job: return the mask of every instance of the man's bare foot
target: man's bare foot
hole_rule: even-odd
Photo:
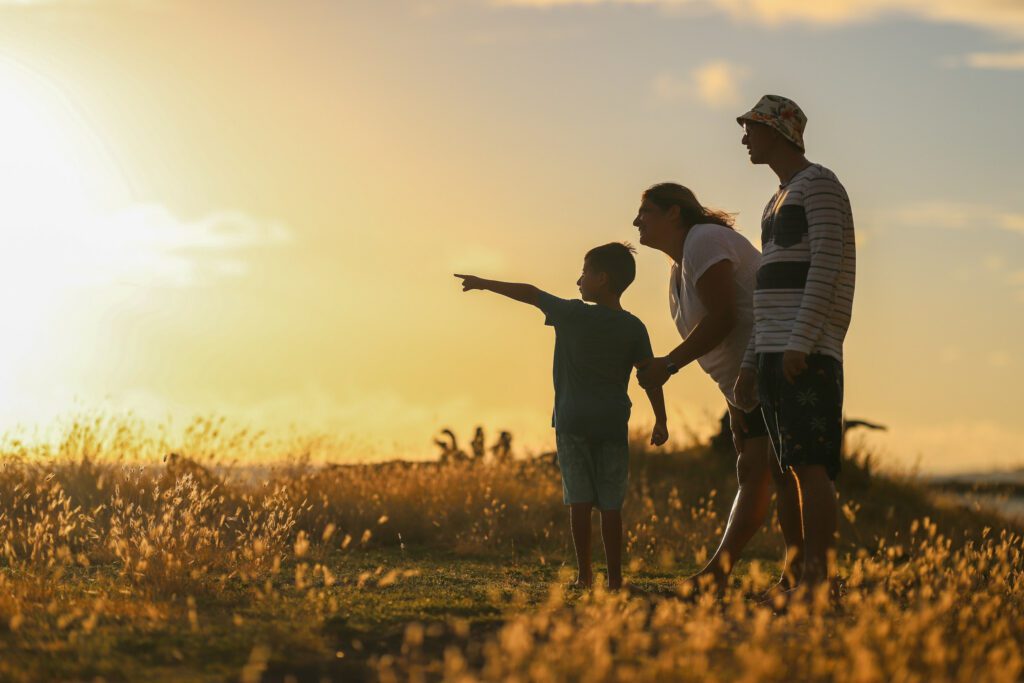
[[[762,604],[769,605],[777,595],[791,591],[799,586],[799,582],[794,579],[791,575],[783,575],[778,582],[762,593],[755,598],[756,602]]]

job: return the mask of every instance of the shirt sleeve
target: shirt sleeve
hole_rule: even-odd
[[[810,263],[800,307],[786,349],[810,353],[821,336],[835,297],[836,285],[843,267],[843,229],[849,209],[849,200],[843,187],[834,178],[823,176],[808,181],[803,200],[808,227],[808,237],[810,253]]]
[[[563,325],[571,321],[575,316],[578,310],[578,305],[586,305],[578,300],[568,300],[557,297],[543,291],[538,294],[538,300],[537,305],[545,314],[545,325],[556,327]]]
[[[738,259],[727,243],[716,234],[715,229],[703,228],[688,236],[684,250],[687,274],[694,284],[713,266],[722,261],[730,261],[735,265]]]
[[[646,327],[642,322],[638,322],[638,337],[635,346],[635,352],[633,360],[634,365],[642,361],[647,360],[653,357],[653,351],[648,332]]]

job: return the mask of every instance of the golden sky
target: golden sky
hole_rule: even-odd
[[[809,156],[835,170],[851,192],[859,235],[857,301],[847,348],[847,413],[891,426],[878,445],[891,461],[936,470],[1021,465],[1018,387],[1024,378],[1019,352],[1024,308],[1024,209],[1020,171],[1024,14],[1009,3],[900,2],[836,3],[747,2],[117,2],[0,2],[0,213],[5,243],[0,251],[0,424],[38,425],[78,410],[131,411],[154,418],[217,414],[274,430],[291,425],[337,435],[354,444],[352,457],[424,455],[439,427],[511,429],[521,447],[549,448],[551,334],[537,311],[486,294],[462,295],[452,271],[529,282],[562,296],[573,296],[582,253],[600,242],[636,239],[631,223],[641,190],[662,179],[687,183],[705,203],[739,212],[739,230],[757,244],[760,211],[776,185],[769,169],[748,165],[733,117],[769,90],[792,96],[807,110]],[[667,261],[645,250],[623,304],[647,322],[658,354],[679,343],[667,311]],[[671,428],[705,430],[725,405],[713,384],[694,366],[667,386]],[[641,393],[635,393],[636,425],[650,417]]]

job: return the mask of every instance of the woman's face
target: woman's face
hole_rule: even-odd
[[[639,229],[639,240],[642,245],[655,248],[666,243],[675,229],[678,218],[678,208],[673,206],[668,211],[664,210],[649,199],[644,199],[632,224]]]

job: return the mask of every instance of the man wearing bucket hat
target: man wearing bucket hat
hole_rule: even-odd
[[[806,159],[803,135],[808,118],[791,99],[767,94],[748,112],[736,118],[745,131],[742,140],[753,164],[767,164],[782,183],[765,208],[762,218],[762,253],[754,295],[754,330],[735,389],[735,396],[760,403],[783,475],[782,495],[799,496],[803,526],[803,583],[812,588],[830,577],[837,524],[837,507],[834,482],[839,472],[843,429],[843,342],[850,323],[855,279],[855,244],[853,218],[848,195],[834,172]]]

